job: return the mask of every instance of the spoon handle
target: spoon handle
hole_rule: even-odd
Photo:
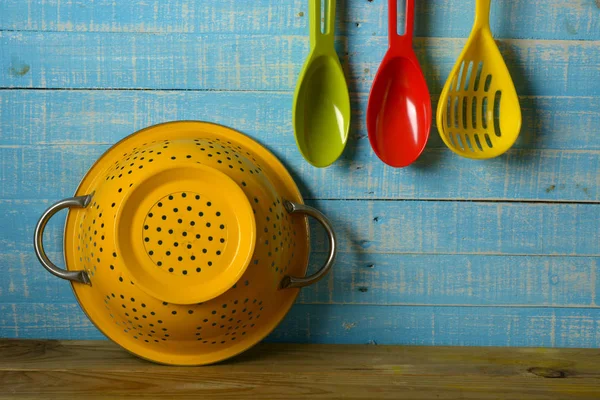
[[[475,25],[478,27],[485,26],[489,26],[489,22],[490,8],[491,0],[476,0],[475,21]]]
[[[398,20],[398,5],[397,0],[388,0],[388,26],[389,41],[391,46],[400,41],[408,40],[408,41],[412,42],[414,26],[415,11],[414,0],[406,0],[405,25],[405,31],[404,35],[398,35],[398,26],[397,28]]]
[[[310,0],[309,3],[310,27],[310,43],[311,49],[317,46],[321,41],[325,41],[333,43],[335,26],[336,0]],[[324,33],[321,30],[321,21],[322,17],[321,12],[321,8],[322,1],[327,1],[327,6],[325,10],[325,19],[326,17]]]

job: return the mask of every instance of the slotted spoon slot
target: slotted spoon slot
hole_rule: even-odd
[[[486,131],[488,127],[487,114],[488,98],[487,97],[483,97],[482,102],[481,112],[481,116],[482,120],[481,119],[483,129],[486,129]]]
[[[448,133],[448,138],[452,145],[456,147],[456,144],[453,137],[453,133],[449,132]]]
[[[473,68],[474,64],[473,61],[470,61],[467,68],[465,81],[464,88],[465,91],[468,91],[473,81]]]
[[[461,135],[458,133],[456,133],[456,141],[458,145],[459,148],[463,150],[465,149],[465,146],[463,144]]]
[[[459,71],[459,72],[457,75],[457,83],[455,87],[457,92],[461,90],[461,83],[464,79],[463,72],[465,63],[464,60],[461,64]]]
[[[449,129],[451,126],[451,115],[452,97],[450,96],[449,95],[446,107],[446,124]]]
[[[468,97],[464,96],[462,100],[462,118],[463,128],[465,129],[469,129],[468,122],[468,106],[467,108],[468,102]]]
[[[472,123],[473,129],[477,129],[478,125],[477,120],[478,120],[477,113],[477,97],[472,97],[472,115],[471,113],[472,119]]]
[[[487,92],[489,91],[492,81],[492,75],[487,75],[487,76],[484,87],[484,91]]]
[[[479,136],[478,134],[474,134],[474,139],[476,143],[477,148],[481,151],[483,151],[483,148],[480,141]]]
[[[457,104],[456,102],[457,112],[457,122],[458,126],[457,127],[462,130],[464,129],[463,100],[462,102],[463,96],[458,95],[457,100]]]
[[[474,149],[471,143],[470,136],[467,134],[465,134],[464,138],[465,138],[464,140],[466,144],[468,149],[473,152],[474,152]]]
[[[500,111],[501,97],[502,93],[499,89],[495,94],[494,101],[494,130],[495,134],[497,137],[501,137],[500,122]]]
[[[484,136],[487,144],[490,148],[493,148],[493,144],[489,135],[489,134],[486,133]]]
[[[480,61],[478,65],[478,66],[475,79],[474,82],[473,90],[476,91],[478,91],[481,77],[483,69],[483,61]]]
[[[452,121],[452,126],[455,128],[459,128],[459,96],[457,96],[456,98],[455,96],[453,103]]]

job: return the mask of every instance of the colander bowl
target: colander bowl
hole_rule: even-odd
[[[305,205],[293,180],[282,164],[260,144],[232,129],[205,122],[183,121],[156,125],[133,134],[111,147],[89,170],[73,197],[59,201],[46,210],[37,224],[34,236],[34,249],[42,265],[54,275],[70,281],[79,304],[90,319],[106,336],[136,355],[155,362],[177,365],[201,365],[221,361],[240,353],[260,341],[279,324],[294,302],[300,288],[315,283],[327,274],[334,262],[336,250],[335,235],[328,220],[319,211]],[[64,238],[65,270],[49,261],[43,246],[43,232],[50,218],[62,209],[68,209]],[[330,249],[326,263],[314,274],[305,278],[309,253],[308,216],[313,216],[328,233]]]

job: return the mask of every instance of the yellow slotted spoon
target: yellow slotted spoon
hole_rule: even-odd
[[[507,151],[515,142],[520,132],[522,120],[519,100],[511,76],[491,33],[489,22],[490,6],[491,0],[476,0],[475,23],[469,38],[442,91],[437,110],[437,123],[439,134],[446,145],[454,152],[464,157],[475,159],[486,159],[496,157]]]

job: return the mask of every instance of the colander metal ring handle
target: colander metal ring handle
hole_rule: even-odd
[[[314,284],[323,278],[329,271],[332,267],[334,263],[337,251],[337,246],[335,233],[330,222],[324,214],[312,207],[288,201],[284,201],[284,205],[286,209],[290,214],[299,213],[303,213],[316,219],[323,227],[328,235],[329,249],[329,253],[325,264],[315,273],[306,277],[301,277],[285,276],[281,283],[281,288],[302,288]]]
[[[48,221],[58,212],[64,209],[73,207],[78,208],[85,208],[91,201],[92,195],[80,196],[64,199],[54,204],[46,210],[37,223],[34,234],[34,249],[37,257],[44,268],[54,275],[60,278],[90,285],[92,284],[86,271],[69,271],[60,268],[50,261],[44,249],[43,242],[43,234]]]

